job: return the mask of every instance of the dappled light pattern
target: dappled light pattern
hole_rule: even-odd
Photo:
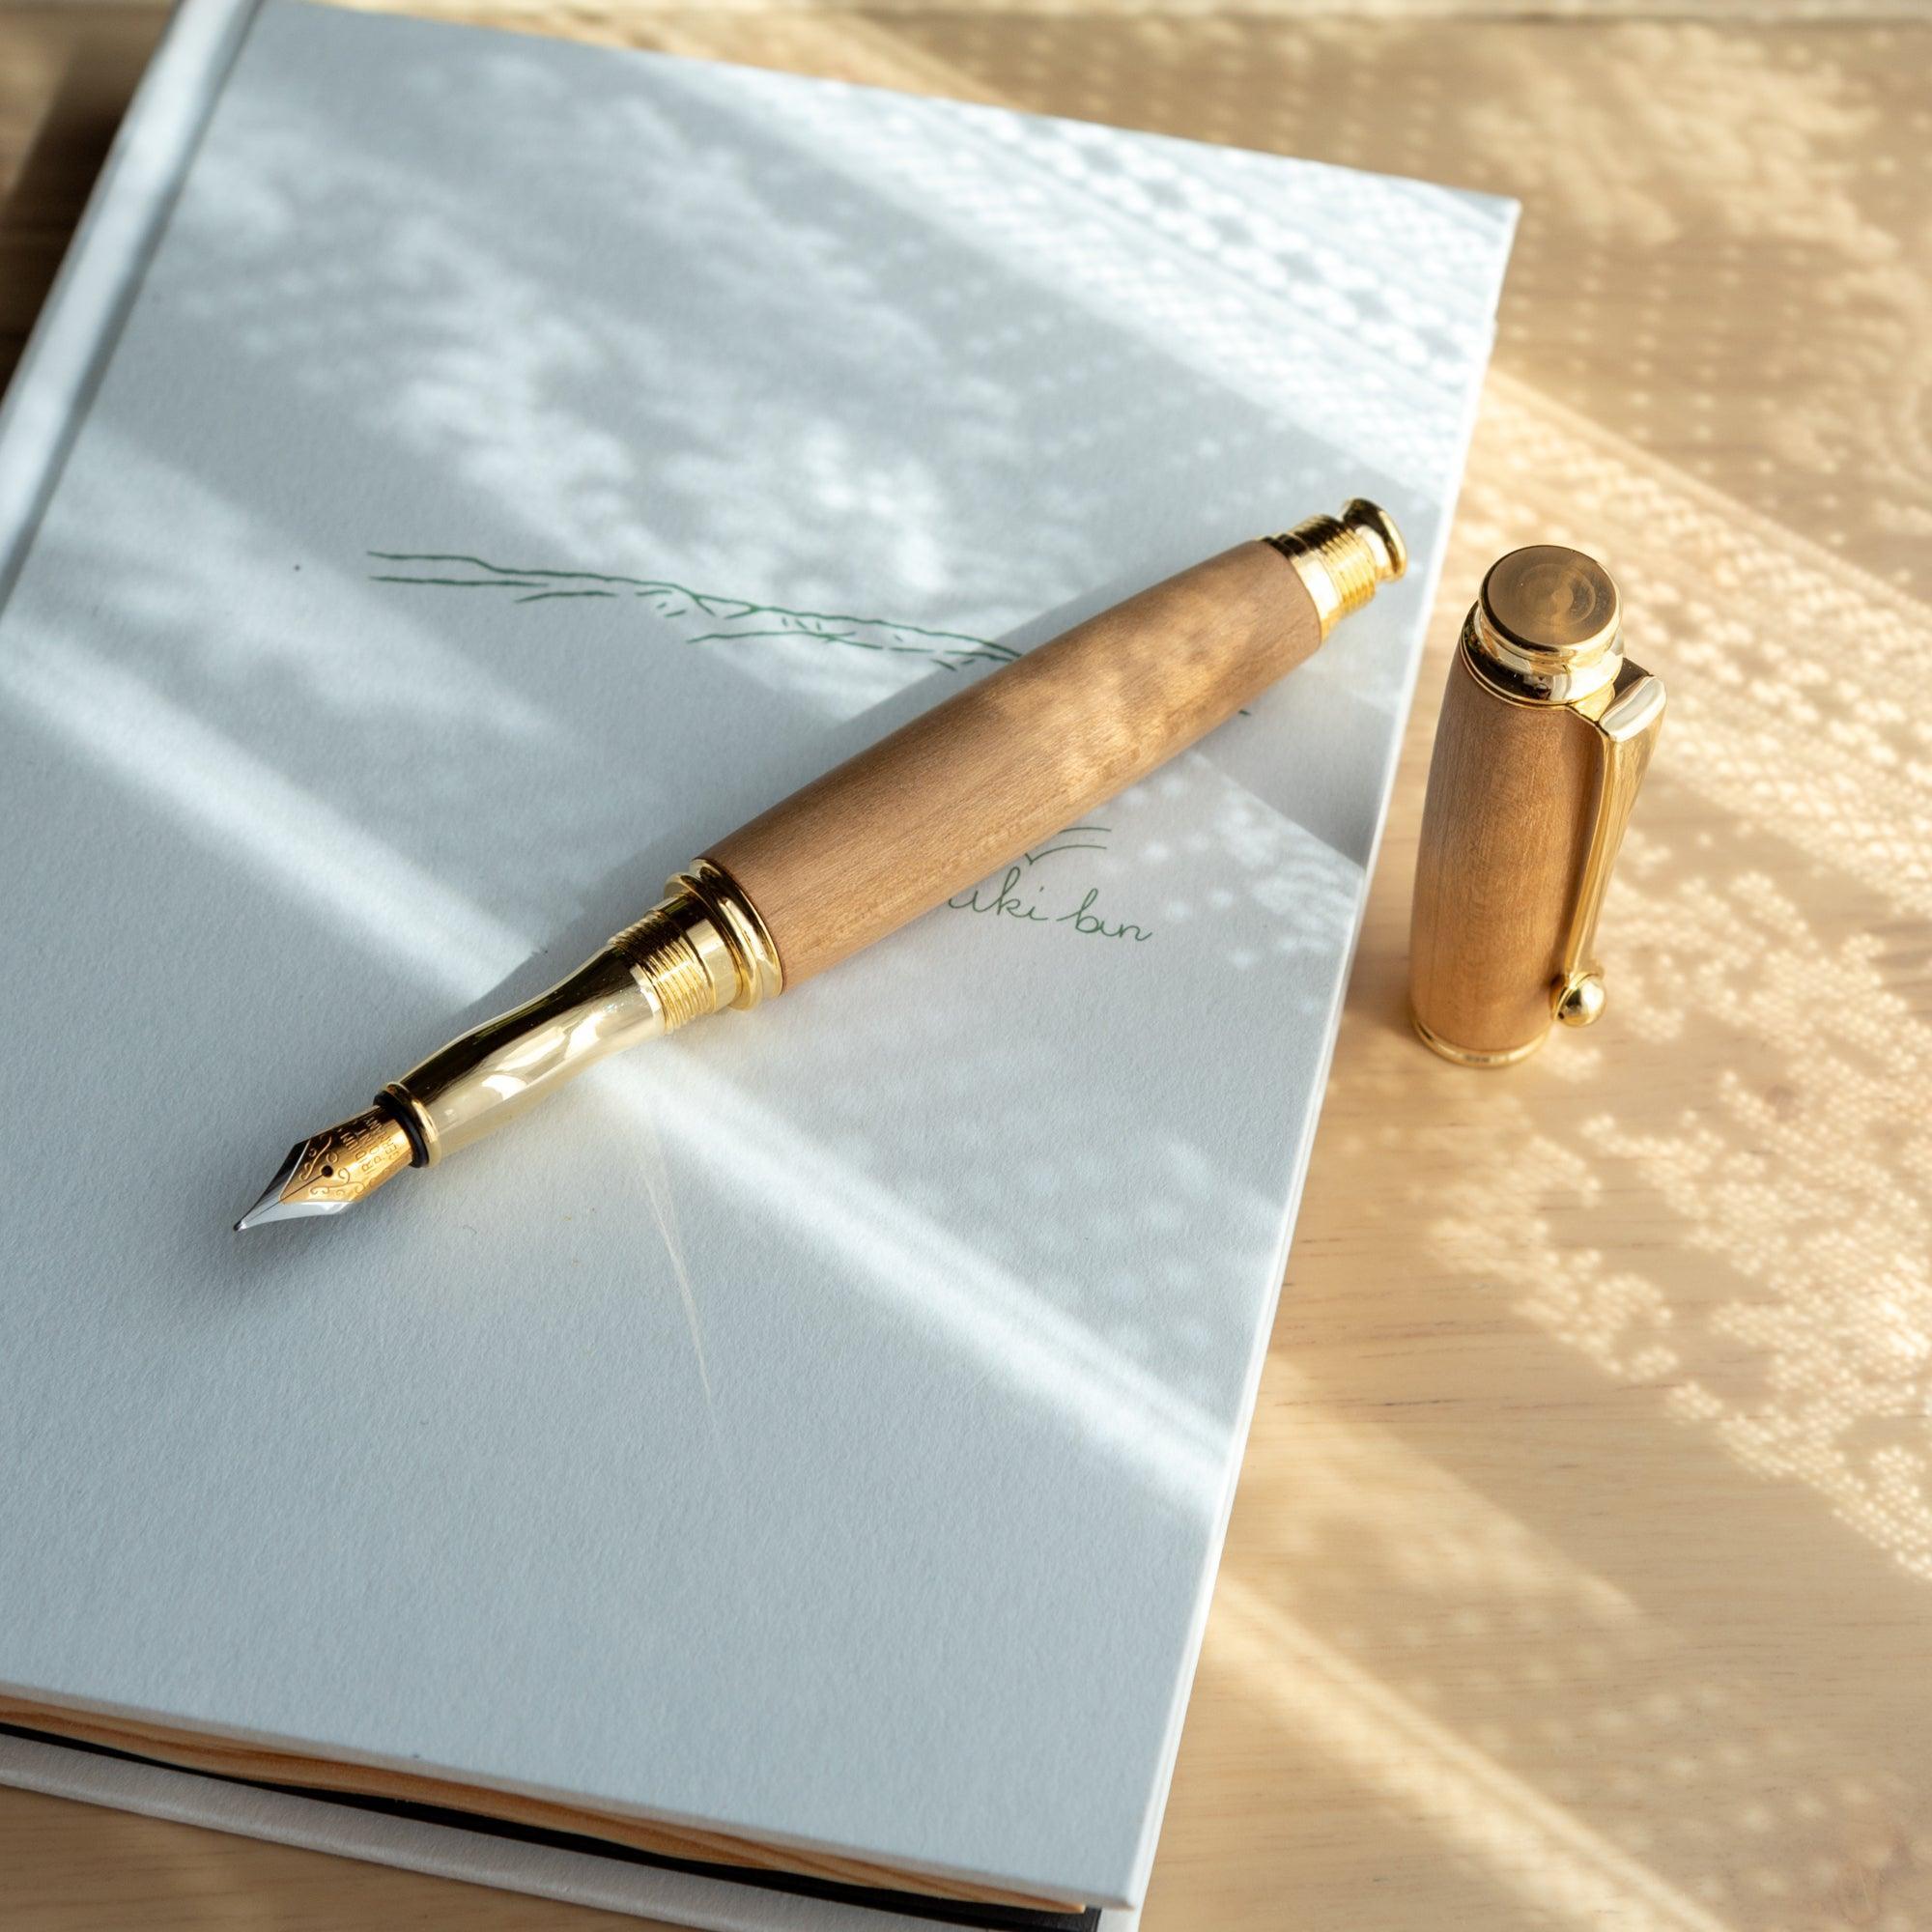
[[[1773,876],[1745,874],[1718,892],[1699,884],[1628,905],[1629,999],[1672,1013],[1661,980],[1708,989],[1683,1017],[1686,1027],[1771,1035],[1787,1044],[1788,1064],[1776,1073],[1725,1070],[1703,1104],[1670,1121],[1630,1124],[1578,1099],[1583,1121],[1576,1148],[1532,1139],[1523,1156],[1546,1164],[1551,1187],[1602,1206],[1605,1164],[1650,1190],[1680,1219],[1684,1247],[1708,1261],[1719,1293],[1681,1336],[1686,1314],[1651,1280],[1595,1257],[1561,1257],[1532,1239],[1491,1254],[1490,1267],[1527,1288],[1525,1309],[1617,1378],[1667,1386],[1670,1412],[1711,1432],[1752,1469],[1813,1484],[1848,1521],[1920,1577],[1932,1581],[1932,1462],[1924,1425],[1932,1398],[1932,1111],[1901,1118],[1900,1101],[1932,1091],[1932,1031],[1885,981],[1868,935],[1827,949]]]
[[[1919,399],[1932,382],[1923,212],[1932,150],[1924,28],[1819,24],[1782,37],[1655,19],[1615,26],[1200,15],[1169,8],[1065,16],[1039,8],[668,18],[650,31],[670,44],[1467,182],[1524,195],[1526,212],[1387,847],[1381,863],[1147,1922],[1274,1929],[1287,1897],[1309,1927],[1660,1928],[1660,1932],[1915,1932],[1932,1920],[1932,1805],[1919,1748],[1932,1720],[1922,1638],[1932,1562],[1927,926],[1932,901],[1930,460]],[[1632,654],[1670,682],[1665,740],[1605,920],[1612,1006],[1604,1026],[1487,1082],[1431,1063],[1403,1029],[1407,892],[1431,726],[1449,637],[1493,554],[1543,538],[1604,555],[1625,589]]]
[[[1230,1571],[1292,1618],[1275,1633],[1285,1724],[1335,1732],[1338,1763],[1379,1796],[1404,1833],[1420,1825],[1463,1866],[1389,1923],[1917,1930],[1932,1909],[1918,1740],[1931,1719],[1919,1662],[1932,1577],[1932,1032],[1914,962],[1922,960],[1927,879],[1923,707],[1894,697],[1932,669],[1932,626],[1895,588],[1860,573],[1507,377],[1492,377],[1440,612],[1441,639],[1486,560],[1520,534],[1548,534],[1604,554],[1620,574],[1633,654],[1670,680],[1674,711],[1605,919],[1611,1009],[1593,1034],[1556,1038],[1520,1069],[1478,1081],[1417,1056],[1403,1023],[1407,874],[1435,690],[1427,685],[1408,767],[1408,814],[1373,901],[1264,1406],[1263,1438],[1293,1471],[1272,1484],[1275,1516],[1237,1515]],[[1310,1454],[1338,1431],[1360,1450],[1327,1504],[1306,1489]],[[1362,1524],[1386,1512],[1384,1556],[1370,1556]],[[1347,1221],[1350,1204],[1388,1205],[1371,1228]],[[1235,1618],[1236,1654],[1259,1659],[1254,1628]],[[1267,1388],[1289,1407],[1268,1431]]]
[[[61,1116],[180,1157],[132,1167],[114,1191],[38,1139],[5,1237],[26,1264],[7,1304],[72,1373],[0,1349],[0,1413],[50,1470],[84,1425],[138,1442],[76,1511],[43,1520],[49,1482],[11,1488],[73,1614],[8,1617],[10,1675],[197,1719],[216,1655],[223,1726],[639,1805],[1099,1898],[1137,1891],[1299,1184],[1511,221],[1495,201],[934,103],[800,90],[698,63],[637,63],[274,6],[257,16],[10,597],[0,642],[0,797],[63,833],[23,846],[38,941],[15,1013],[30,1036],[56,1032],[103,941],[94,906],[140,939],[141,1002],[105,1002],[85,1055],[33,1061],[14,1121]],[[529,1130],[490,1140],[312,1241],[237,1246],[228,1226],[271,1123],[374,1088],[452,1033],[550,984],[725,831],[993,665],[1172,571],[1360,492],[1389,504],[1418,561],[1310,668],[1036,860],[1051,921],[942,910],[779,1001],[594,1070]],[[1202,1020],[1253,1050],[1201,1079]],[[473,1690],[515,1628],[520,1669],[487,1704]],[[99,1414],[62,1396],[81,1380],[129,1392]],[[181,1066],[193,1063],[196,1132],[180,1133]]]
[[[1215,15],[1188,3],[640,11],[597,0],[422,0],[429,10],[1231,141],[1523,195],[1528,205],[1453,546],[1145,1923],[1242,1932],[1921,1932],[1932,1920],[1932,1684],[1924,1664],[1932,1552],[1929,905],[1932,621],[1927,43],[1914,7],[1723,4],[1709,14],[1811,18],[1784,35],[1680,20],[1447,21],[1395,0],[1346,19],[1283,0]],[[1095,1231],[1076,1211],[1087,1160],[1041,1136],[1025,1033],[963,1058],[921,978],[900,988],[947,1105],[949,1177],[907,1186],[886,1127],[852,1109],[811,1165],[718,1054],[674,1058],[756,1155],[744,1186],[815,1190],[861,1300],[944,1346],[1042,1425],[1129,1467],[1164,1521],[1203,1507],[1214,1309],[1198,1304],[1219,1230],[1261,1212],[1177,1146],[1140,1224]],[[1492,1080],[1435,1065],[1406,1035],[1403,1008],[1407,893],[1436,686],[1478,574],[1500,549],[1544,538],[1592,549],[1623,583],[1633,655],[1669,681],[1673,710],[1604,924],[1612,1006],[1603,1026]],[[490,492],[558,433],[579,455],[569,487],[520,502],[516,554],[618,570],[663,552],[626,497],[642,425],[555,419],[544,400],[573,370],[650,353],[648,334],[613,308],[562,317],[477,239],[444,255],[397,250],[399,310],[425,316],[410,259],[452,293],[435,348],[497,398],[488,439],[431,384],[371,444]],[[267,881],[276,839],[321,790],[295,742],[253,763],[50,635],[14,661],[8,698],[49,733],[82,719],[101,770]],[[338,815],[290,929],[339,919],[362,961],[439,1000],[486,998],[555,916],[521,901],[513,874],[557,836],[543,814],[497,876],[429,884],[418,826],[357,827]],[[914,620],[1016,625],[1076,594],[1071,548],[1049,517],[1026,573],[990,593],[952,563],[945,511],[999,470],[936,474],[893,422],[811,423],[774,424],[784,473],[836,501]],[[1095,874],[1151,924],[1214,916],[1213,893],[1251,891],[1285,913],[1267,947],[1225,958],[1238,981],[1309,945],[1291,908],[1350,891],[1353,829],[1293,830],[1294,780],[1232,738],[1181,772],[1236,866],[1204,893],[1181,854],[1117,830]],[[553,726],[531,695],[452,663],[450,638],[370,599],[366,677],[331,680],[263,628],[227,674],[274,676],[308,703],[459,711],[497,755],[539,761]],[[1069,426],[1104,434],[1102,401],[1134,391],[1213,516],[1227,451],[1252,447],[1241,409],[1196,434],[1203,390],[1150,392],[1135,344],[1056,370],[1057,336],[969,367],[990,451],[1038,435],[1026,411],[1060,392]],[[1052,157],[1092,239],[1167,217],[1144,266],[1104,265],[1159,310],[1166,252],[1208,208],[1185,185],[1086,181],[1075,142]],[[684,582],[791,584],[810,563],[775,547],[753,497]],[[176,650],[221,649],[173,557],[116,554]],[[744,1370],[694,1256],[693,1305],[666,1328],[724,1405]],[[1125,1293],[1146,1234],[1179,1224],[1208,1241],[1168,1274],[1170,1321],[1151,1325]],[[904,177],[959,221],[1028,243],[1016,200],[930,173]],[[1200,375],[1269,311],[1235,288],[1188,363]],[[612,825],[595,833],[612,875],[572,881],[586,900],[654,884]],[[699,497],[731,476],[730,453],[681,434],[673,480]],[[848,720],[895,692],[790,682],[788,695]],[[203,523],[244,556],[276,498]],[[612,1068],[598,1120],[661,1120]],[[327,197],[296,182],[266,219],[328,218]],[[1111,1244],[1087,1300],[1063,1298],[1095,1237]],[[919,355],[917,330],[861,334],[864,353]],[[613,128],[612,171],[663,151]],[[1322,297],[1341,334],[1358,321],[1346,279]],[[1396,369],[1430,351],[1393,317]],[[318,344],[317,369],[357,367],[340,341]],[[1557,1],[1537,14],[1656,14]],[[395,548],[451,549],[452,532],[421,530]],[[339,561],[389,537],[345,529]],[[1003,386],[1031,354],[1039,387]],[[194,487],[151,468],[140,490]],[[167,699],[165,651],[142,674]],[[355,381],[321,401],[354,413]]]
[[[1463,1375],[1419,1381],[1402,1339],[1403,1297],[1370,1286],[1386,1408],[1378,1417],[1351,1414],[1333,1344],[1336,1317],[1289,1309],[1264,1399],[1147,1918],[1182,1920],[1197,1894],[1227,1901],[1215,1922],[1247,1932],[1277,1925],[1282,1874],[1321,1905],[1312,1923],[1355,1923],[1344,1902],[1372,1901],[1376,1926],[1416,1932],[1442,1925],[1665,1932],[1882,1926],[1916,1932],[1932,1901],[1922,1848],[1929,1813],[1909,1761],[1885,1761],[1888,1714],[1807,1705],[1764,1659],[1776,1659],[1825,1579],[1773,1576],[1764,1606],[1720,1565],[1695,1565],[1709,1529],[1614,1460],[1621,1432],[1570,1384],[1574,1447],[1596,1452],[1581,1470],[1511,1472],[1509,1434],[1525,1426],[1539,1392],[1496,1393],[1512,1426],[1484,1431]],[[1619,1586],[1618,1530],[1676,1548],[1690,1603]],[[1870,1665],[1905,1695],[1913,1646],[1900,1604],[1869,1604]]]
[[[1524,1081],[1566,1126],[1524,1156],[1565,1197],[1605,1159],[1640,1179],[1687,1247],[1780,1294],[1784,1317],[1716,1298],[1714,1339],[1747,1345],[1767,1384],[1744,1402],[1705,1389],[1637,1311],[1659,1293],[1612,1268],[1612,1286],[1559,1288],[1469,1160],[1471,1211],[1491,1219],[1489,1264],[1537,1288],[1531,1307],[1618,1374],[1690,1375],[1673,1406],[1719,1432],[1760,1469],[1805,1476],[1905,1562],[1932,1564],[1932,1495],[1923,1422],[1932,1330],[1931,1123],[1920,1106],[1932,1033],[1898,979],[1894,922],[1932,918],[1932,715],[1918,697],[1932,668],[1932,611],[1911,594],[1932,527],[1932,462],[1911,399],[1931,387],[1932,272],[1895,238],[1927,180],[1932,109],[1908,98],[1928,47],[1924,32],[1863,28],[1838,43],[1816,32],[1774,43],[1691,21],[1507,37],[1479,23],[1140,17],[1065,20],[991,9],[848,19],[673,16],[661,34],[690,51],[775,61],[1499,186],[1526,197],[1523,236],[1447,572],[1437,635],[1462,611],[1487,559],[1530,537],[1590,549],[1621,578],[1632,655],[1664,673],[1672,696],[1665,744],[1606,915],[1615,1004],[1602,1034],[1563,1039],[1511,1089],[1448,1087],[1460,1146],[1514,1148]],[[1724,462],[1713,423],[1733,383],[1776,386],[1762,462]],[[1652,1043],[1672,1063],[1726,1066],[1708,1098],[1618,1070]],[[1804,908],[1825,877],[1853,882],[1869,910],[1818,929]],[[1552,400],[1603,377],[1616,358],[1613,423]],[[1609,1083],[1648,1093],[1653,1116],[1638,1123],[1591,1105]],[[1407,836],[1398,816],[1380,895],[1406,908]],[[1861,492],[1839,479],[1856,453],[1882,450],[1886,489]],[[1482,101],[1515,71],[1524,122],[1485,113]],[[1722,345],[1771,330],[1772,367]],[[1401,944],[1389,916],[1371,934]]]
[[[1455,1254],[1526,1289],[1525,1310],[1618,1376],[1669,1385],[1671,1412],[1714,1434],[1753,1469],[1812,1483],[1854,1526],[1932,1580],[1932,1463],[1925,1431],[1932,1339],[1932,1117],[1921,1104],[1932,1070],[1932,1028],[1889,974],[1888,924],[1932,912],[1932,765],[1925,712],[1892,696],[1932,671],[1932,618],[1889,590],[1648,463],[1611,438],[1584,433],[1529,394],[1498,383],[1491,433],[1508,441],[1508,467],[1482,471],[1469,521],[1500,516],[1512,471],[1572,476],[1575,497],[1552,505],[1552,522],[1625,566],[1632,648],[1672,678],[1671,746],[1614,894],[1617,1023],[1582,1042],[1561,1041],[1535,1077],[1536,1111],[1516,1150],[1548,1199],[1616,1216],[1621,1186],[1640,1188],[1672,1235],[1674,1268],[1696,1284],[1690,1304],[1618,1260],[1537,1247],[1534,1219],[1501,1222],[1482,1208],[1489,1178],[1464,1182],[1468,1212],[1442,1224]],[[1829,872],[1868,895],[1868,920],[1821,930],[1805,910],[1808,884]],[[1639,1117],[1610,1099],[1633,1071],[1655,1066]]]

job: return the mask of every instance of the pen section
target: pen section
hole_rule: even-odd
[[[827,968],[980,880],[1037,841],[1121,791],[1227,719],[1313,653],[1321,639],[1320,616],[1296,570],[1272,547],[1246,542],[1165,581],[1060,636],[922,715],[731,834],[704,855],[730,874],[762,917],[779,952],[787,988]]]

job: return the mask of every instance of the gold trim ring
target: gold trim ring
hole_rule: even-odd
[[[757,910],[727,872],[709,858],[701,858],[668,882],[667,895],[687,894],[707,913],[731,955],[739,985],[739,995],[729,1003],[734,1009],[749,1009],[782,992],[783,979],[780,954]]]
[[[1479,1068],[1496,1068],[1518,1064],[1534,1054],[1545,1042],[1547,1032],[1520,1045],[1508,1049],[1483,1050],[1461,1047],[1432,1031],[1411,1009],[1410,1019],[1413,1030],[1425,1045],[1445,1060],[1462,1066]]]

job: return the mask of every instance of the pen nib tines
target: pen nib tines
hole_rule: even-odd
[[[335,1214],[354,1205],[412,1161],[410,1138],[387,1112],[372,1109],[296,1145],[262,1196],[234,1226],[238,1232],[265,1224],[307,1216]]]

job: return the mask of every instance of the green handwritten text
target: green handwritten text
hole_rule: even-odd
[[[996,884],[988,883],[946,901],[951,909],[1030,923],[1067,927],[1075,935],[1139,943],[1151,938],[1151,932],[1137,923],[1110,919],[1096,909],[1100,888],[1089,885],[1077,903],[1069,904],[1070,893],[1050,891],[1051,881],[1033,877],[1033,869],[1044,859],[1069,849],[1106,849],[1100,846],[1054,845],[1039,853],[1030,853],[1007,869]],[[1072,830],[1104,833],[1104,828],[1083,827]]]

